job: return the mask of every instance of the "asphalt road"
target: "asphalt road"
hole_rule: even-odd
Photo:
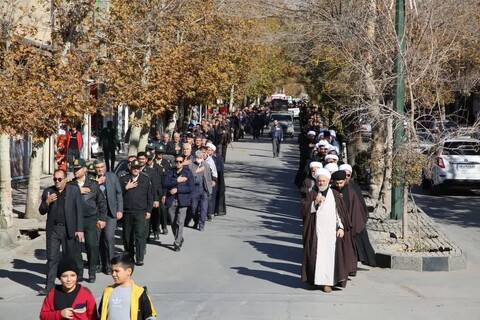
[[[144,266],[135,269],[134,278],[137,283],[147,285],[160,319],[206,319],[210,320],[263,319],[343,319],[347,318],[368,319],[480,319],[480,283],[478,259],[469,257],[468,270],[453,272],[424,273],[363,267],[344,289],[329,294],[307,290],[300,280],[301,254],[301,220],[299,216],[299,195],[293,184],[298,158],[298,148],[290,139],[282,146],[283,152],[279,158],[273,158],[269,139],[254,141],[248,139],[243,142],[235,142],[227,156],[227,196],[228,214],[208,223],[204,232],[188,229],[185,234],[185,242],[181,252],[177,253],[171,250],[173,235],[161,236],[162,243],[149,244]],[[0,265],[0,319],[37,319],[43,297],[36,296],[36,291],[43,285],[45,269],[45,252],[43,242],[30,252],[15,258],[11,263]],[[444,219],[446,225],[454,224],[453,232],[460,246],[473,255],[478,241],[479,220],[473,218],[474,214],[462,213],[462,208],[458,201],[446,202],[458,211],[458,220],[436,201],[426,198],[425,206],[430,206],[439,220]],[[104,286],[111,283],[110,276],[99,274],[96,284],[86,284],[99,300]]]

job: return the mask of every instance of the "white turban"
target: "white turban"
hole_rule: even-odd
[[[216,149],[215,145],[214,145],[211,143],[207,143],[205,146],[209,149],[214,150],[212,151],[216,151]]]
[[[325,165],[324,169],[328,170],[331,173],[338,171],[338,169],[339,169],[337,164],[335,163],[329,163]]]
[[[312,161],[309,165],[310,170],[312,167],[323,168],[323,167],[322,163],[314,161]]]
[[[323,168],[320,168],[316,170],[314,178],[316,179],[320,176],[323,176],[329,178],[327,179],[331,179],[331,174],[328,170]]]
[[[339,170],[349,171],[351,174],[353,171],[351,165],[347,164],[342,164],[339,168]]]
[[[336,132],[333,130],[329,130],[331,137],[336,137]]]
[[[330,145],[327,150],[329,152],[334,151],[338,152],[337,149],[338,148],[332,145]]]
[[[323,146],[327,148],[329,145],[329,143],[328,142],[324,140],[320,140],[317,144],[316,146],[319,147],[319,146]]]
[[[337,162],[339,159],[340,158],[336,155],[331,154],[327,154],[324,159],[326,160],[331,159],[335,159]]]
[[[307,135],[311,135],[316,136],[316,132],[314,131],[309,131],[308,130]]]

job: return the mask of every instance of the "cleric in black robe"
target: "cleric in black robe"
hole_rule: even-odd
[[[303,228],[303,250],[302,273],[302,281],[306,282],[311,285],[315,285],[315,273],[317,262],[317,247],[318,243],[317,232],[317,217],[316,212],[312,212],[312,204],[316,200],[317,195],[321,194],[326,198],[330,191],[334,197],[335,207],[344,230],[344,236],[341,238],[337,238],[335,248],[335,261],[334,265],[336,286],[345,287],[348,279],[348,275],[350,271],[351,261],[353,255],[351,241],[347,240],[351,231],[351,224],[348,220],[348,214],[340,195],[336,190],[329,188],[323,191],[319,191],[319,186],[315,185],[301,201],[301,211],[304,223]],[[322,170],[327,172],[329,176],[328,171]]]
[[[368,219],[368,215],[365,202],[361,193],[360,188],[356,189],[354,183],[347,183],[347,172],[346,170],[339,170],[332,175],[333,186],[332,187],[341,193],[343,197],[343,200],[351,218],[353,228],[352,233],[357,258],[363,265],[376,266],[374,250],[369,240],[368,233],[366,229],[366,223]]]

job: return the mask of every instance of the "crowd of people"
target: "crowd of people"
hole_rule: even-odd
[[[112,158],[106,160],[98,159],[89,165],[82,159],[77,157],[72,162],[73,179],[68,179],[66,170],[56,169],[53,178],[54,185],[44,190],[39,210],[42,215],[47,215],[46,239],[47,265],[46,287],[38,292],[46,296],[41,315],[42,319],[72,318],[97,319],[97,311],[92,311],[91,293],[86,288],[75,284],[81,281],[95,283],[97,273],[102,272],[113,277],[115,285],[106,289],[103,297],[109,301],[100,303],[98,313],[101,319],[119,319],[109,306],[113,300],[127,293],[121,291],[124,286],[117,283],[122,276],[131,276],[135,267],[143,266],[148,243],[160,241],[160,235],[169,235],[167,227],[170,223],[173,237],[171,249],[176,252],[180,251],[185,241],[183,229],[188,226],[203,233],[208,221],[212,221],[214,217],[226,215],[224,168],[224,157],[231,139],[230,128],[220,117],[202,121],[200,126],[182,136],[178,133],[156,133],[145,150],[128,156],[126,169],[115,173]],[[115,256],[115,235],[119,221],[122,225],[122,238],[125,255]],[[147,296],[143,298],[144,312],[140,319],[154,319],[154,309]],[[86,267],[89,276],[84,277],[84,265],[82,255],[82,243],[84,243],[87,258]],[[109,134],[113,141],[109,147],[114,155],[117,146],[114,134]],[[54,286],[56,277],[60,279],[61,285]],[[130,279],[128,285],[130,289],[136,286]],[[127,306],[122,306],[120,312],[126,312]],[[101,311],[108,309],[108,317]],[[143,289],[137,286],[140,296]]]
[[[214,216],[226,215],[224,168],[228,145],[233,141],[243,138],[246,131],[256,138],[263,134],[267,108],[253,108],[236,112],[228,119],[221,116],[202,120],[185,134],[156,132],[145,150],[128,156],[125,170],[116,173],[112,172],[116,160],[111,158],[119,144],[110,125],[103,136],[113,140],[105,147],[110,149],[108,164],[101,158],[88,165],[82,158],[75,158],[72,164],[74,179],[67,179],[67,172],[61,168],[54,172],[54,185],[44,190],[39,212],[47,215],[47,268],[46,287],[38,293],[46,296],[41,314],[42,319],[71,318],[75,315],[83,319],[117,319],[113,315],[130,310],[126,305],[111,307],[113,299],[128,295],[121,289],[128,285],[130,292],[137,292],[127,300],[142,312],[141,319],[155,319],[155,311],[146,290],[134,284],[131,277],[135,266],[143,266],[148,242],[160,241],[160,235],[169,235],[167,227],[170,223],[173,238],[171,249],[178,253],[184,244],[184,227],[190,227],[202,232]],[[334,130],[325,126],[316,107],[302,104],[300,116],[301,131],[298,138],[300,154],[299,167],[295,181],[301,192],[301,210],[303,225],[303,243],[302,280],[314,287],[330,293],[334,286],[345,287],[348,279],[356,275],[358,262],[375,267],[375,255],[366,231],[368,212],[360,187],[352,180],[352,166],[342,162],[342,152]],[[112,276],[115,284],[105,290],[98,312],[92,306],[91,292],[76,283],[84,279],[91,284],[99,271]],[[273,148],[273,156],[278,158],[283,137],[282,127],[276,122],[269,130]],[[124,254],[115,256],[115,234],[121,220]],[[85,242],[88,276],[84,277],[84,266],[82,255],[82,242]],[[57,276],[62,284],[54,286]]]
[[[352,178],[353,168],[348,164],[343,162],[342,150],[339,143],[336,139],[336,131],[325,126],[317,107],[303,105],[300,117],[302,130],[298,138],[300,155],[299,167],[295,181],[301,192],[301,211],[303,222],[303,247],[302,280],[307,283],[314,289],[318,288],[326,292],[331,292],[333,287],[345,287],[348,280],[356,275],[358,262],[371,266],[375,266],[375,253],[370,243],[366,229],[366,224],[368,217],[368,210],[361,189]]]

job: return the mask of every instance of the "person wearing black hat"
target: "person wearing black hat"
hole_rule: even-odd
[[[150,183],[152,184],[153,194],[153,208],[156,212],[160,206],[160,202],[162,195],[163,190],[161,178],[157,170],[148,165],[149,161],[153,163],[154,154],[151,150],[144,152],[139,152],[137,155],[137,159],[141,165],[141,169],[142,173],[146,174],[150,179]],[[149,242],[150,228],[150,224],[151,220],[149,218],[146,224],[146,241]]]
[[[41,215],[47,214],[46,231],[47,271],[46,288],[39,291],[39,295],[46,295],[54,286],[58,265],[62,254],[74,257],[80,266],[82,261],[81,254],[80,240],[84,237],[83,205],[80,190],[71,184],[67,184],[66,173],[64,170],[56,170],[53,177],[54,185],[45,189],[42,195],[42,200],[39,209]]]
[[[366,265],[372,266],[376,266],[375,253],[373,248],[370,242],[366,228],[366,224],[368,219],[368,214],[365,209],[363,202],[358,193],[353,185],[347,183],[347,174],[345,170],[340,170],[332,174],[332,187],[342,194],[343,201],[348,212],[352,226],[351,237],[355,255],[355,265],[351,274],[352,276],[356,274],[356,264],[357,260]]]
[[[90,178],[86,174],[88,170],[84,159],[76,159],[73,164],[75,178],[71,184],[76,186],[79,188],[82,195],[85,235],[85,243],[87,254],[89,277],[87,281],[91,283],[96,282],[96,274],[99,261],[100,230],[106,226],[107,210],[107,203],[105,197],[96,181]],[[83,275],[83,262],[79,267],[79,271],[81,276]]]
[[[145,224],[150,217],[153,207],[153,201],[154,197],[152,185],[148,176],[141,173],[142,164],[137,160],[133,160],[130,164],[130,172],[125,174],[120,177],[120,182],[122,189],[124,202],[123,225],[123,237],[124,249],[136,258],[136,265],[142,266],[144,262],[145,249],[146,245]]]
[[[57,275],[61,283],[50,290],[44,300],[41,308],[40,315],[40,320],[55,319],[77,319],[94,320],[98,319],[95,297],[89,289],[78,284],[78,271],[76,263],[72,258],[66,256],[59,265]]]

